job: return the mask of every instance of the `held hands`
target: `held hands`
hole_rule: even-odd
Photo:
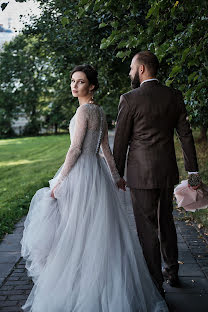
[[[123,178],[119,178],[121,179],[116,183],[118,188],[124,190],[122,191],[126,191],[126,182]]]

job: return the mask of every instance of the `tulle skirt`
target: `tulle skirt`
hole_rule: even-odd
[[[133,210],[131,204],[127,204],[126,193],[118,190],[112,179],[105,160],[99,155],[88,155],[82,154],[70,172],[56,192],[57,199],[50,198],[51,190],[58,178],[58,173],[50,182],[50,188],[43,188],[37,191],[32,200],[26,221],[22,241],[22,255],[26,260],[27,271],[34,281],[34,286],[23,308],[24,311],[39,312],[148,312],[163,312],[168,311],[165,301],[160,295],[152,281],[147,268],[132,219],[128,212]]]

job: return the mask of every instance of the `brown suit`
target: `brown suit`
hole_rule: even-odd
[[[114,156],[117,168],[122,177],[124,173],[126,157],[128,146],[129,148],[127,163],[127,185],[131,188],[131,193],[138,233],[145,257],[151,273],[158,287],[161,288],[163,280],[161,270],[161,264],[160,247],[162,252],[164,260],[168,269],[173,272],[177,272],[178,268],[177,259],[178,254],[177,247],[177,239],[172,214],[172,204],[173,188],[179,181],[179,175],[176,160],[174,145],[174,128],[176,130],[182,145],[186,171],[198,171],[198,167],[194,142],[181,92],[162,85],[156,81],[143,82],[140,87],[129,92],[121,96],[115,136],[114,149]],[[159,229],[160,243],[158,239],[158,222],[159,224]]]

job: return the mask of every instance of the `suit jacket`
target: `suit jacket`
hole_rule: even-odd
[[[124,173],[127,150],[129,149],[127,163],[127,184],[130,188],[143,189],[148,189],[166,187],[171,187],[179,182],[179,176],[174,145],[174,130],[176,130],[181,143],[184,157],[185,167],[186,171],[198,171],[198,167],[196,153],[191,129],[187,118],[187,114],[181,91],[176,90],[165,86],[156,81],[144,82],[140,87],[122,95],[120,99],[119,110],[115,135],[114,148],[113,152],[117,168],[121,177],[123,177]]]

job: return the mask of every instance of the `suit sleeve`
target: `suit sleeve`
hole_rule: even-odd
[[[184,158],[185,170],[190,172],[194,172],[198,171],[198,166],[196,153],[194,141],[191,128],[189,122],[188,123],[187,113],[183,99],[182,93],[180,91],[177,95],[177,100],[179,107],[179,116],[177,121],[176,130],[181,143]]]
[[[129,143],[131,136],[133,123],[132,114],[128,103],[124,95],[122,95],[120,99],[118,116],[117,119],[117,123],[116,127],[114,144],[113,153],[116,165],[117,168],[120,176],[123,177],[124,175],[126,156]]]

